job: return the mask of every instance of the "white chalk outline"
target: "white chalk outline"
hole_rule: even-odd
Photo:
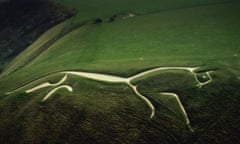
[[[132,83],[135,80],[139,78],[144,77],[152,73],[165,70],[183,70],[191,73],[197,83],[197,85],[196,86],[200,88],[209,83],[213,80],[210,74],[214,71],[207,71],[206,73],[209,78],[210,79],[205,82],[198,81],[197,74],[195,71],[200,67],[156,67],[158,68],[153,68],[149,70],[144,71],[127,78],[112,75],[96,73],[87,72],[75,71],[67,71],[57,72],[65,75],[63,77],[59,82],[55,83],[46,82],[27,90],[24,91],[27,93],[31,93],[40,89],[47,87],[56,87],[47,93],[47,95],[41,101],[45,101],[51,96],[58,90],[63,88],[68,90],[69,92],[73,92],[73,88],[69,85],[60,85],[63,83],[67,80],[68,76],[69,75],[73,75],[98,81],[100,81],[112,83],[124,83],[128,85],[134,92],[137,96],[138,96],[144,101],[145,101],[151,110],[150,119],[154,118],[155,112],[155,108],[151,101],[145,96],[140,93],[137,88],[137,86]],[[165,92],[160,93],[164,94],[175,98],[179,105],[181,110],[185,116],[186,124],[189,128],[192,132],[193,131],[190,125],[190,122],[185,109],[180,100],[177,94],[173,93]],[[24,86],[10,92],[5,93],[10,94],[15,93],[15,92],[20,90],[26,86]]]
[[[64,89],[63,88],[68,90],[69,92],[73,92],[73,88],[71,86],[67,85],[62,85],[60,86],[59,86],[53,89],[49,92],[48,93],[42,100],[42,102],[45,101],[52,95],[57,91],[60,89]]]

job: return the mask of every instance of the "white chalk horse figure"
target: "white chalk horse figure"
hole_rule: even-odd
[[[160,71],[173,70],[180,70],[185,71],[191,73],[193,77],[196,82],[196,86],[200,88],[205,85],[211,82],[212,81],[211,72],[213,71],[208,71],[201,75],[201,80],[200,80],[197,72],[194,72],[200,67],[159,67],[141,72],[132,76],[126,78],[112,75],[96,73],[87,72],[75,71],[67,71],[57,72],[63,74],[64,74],[63,78],[59,81],[56,83],[45,82],[30,89],[25,90],[25,93],[31,93],[40,89],[47,87],[55,87],[51,90],[50,90],[42,100],[43,101],[45,101],[57,91],[60,89],[65,89],[72,93],[73,89],[70,85],[65,85],[63,84],[67,79],[69,75],[73,75],[93,80],[111,83],[124,83],[128,85],[134,92],[137,96],[138,96],[143,100],[144,100],[151,110],[150,118],[152,119],[154,117],[155,113],[155,107],[149,99],[138,91],[137,85],[133,84],[134,81],[138,79],[144,78],[151,74],[151,75],[155,73]],[[187,114],[184,107],[181,102],[177,94],[168,92],[162,92],[161,94],[166,96],[164,97],[166,97],[170,98],[178,104],[179,109],[184,117],[184,121],[191,131],[193,131],[190,125],[190,122]],[[23,86],[13,91],[6,93],[7,94],[16,93],[14,92],[20,91],[26,87],[27,86]]]

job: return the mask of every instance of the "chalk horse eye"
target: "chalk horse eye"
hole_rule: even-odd
[[[196,76],[199,82],[202,83],[207,83],[211,81],[212,80],[210,72],[211,74],[211,71],[210,71],[208,72],[197,73]]]
[[[200,88],[205,85],[206,85],[212,81],[211,72],[214,72],[212,71],[207,71],[209,72],[197,73],[196,73],[195,77],[198,83],[196,86]]]

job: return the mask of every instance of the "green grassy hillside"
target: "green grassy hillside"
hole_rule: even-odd
[[[5,0],[0,2],[0,17],[1,21],[0,26],[0,72],[5,69],[8,64],[20,53],[27,47],[33,43],[39,36],[52,27],[56,25],[73,16],[76,12],[72,9],[70,9],[65,6],[46,0],[37,1],[27,0],[18,1],[18,0]]]
[[[184,8],[193,7],[201,5],[206,5],[218,3],[226,3],[234,1],[235,0],[214,0],[210,1],[206,0],[197,0],[193,1],[189,0],[158,0],[140,0],[142,1],[136,0],[123,0],[119,1],[105,0],[100,1],[96,0],[84,1],[77,1],[77,2],[73,0],[66,1],[62,0],[53,0],[55,1],[68,6],[76,8],[78,10],[78,14],[74,20],[77,23],[84,21],[88,21],[90,19],[109,17],[113,16],[113,15],[128,11],[131,11],[139,14],[143,14],[161,11],[179,9]]]
[[[57,1],[78,9],[78,15],[72,19],[54,28],[55,33],[47,32],[42,36],[5,70],[0,77],[0,141],[7,143],[109,143],[194,143],[198,144],[205,143],[234,143],[238,140],[239,124],[239,108],[240,96],[238,92],[240,85],[240,43],[238,39],[240,35],[239,24],[240,2],[213,1],[209,3],[205,0],[172,2],[166,1],[154,1],[150,2],[140,1],[119,1],[115,2],[107,0],[97,2],[93,0],[88,2],[61,1]],[[122,83],[109,83],[91,80],[86,78],[70,75],[63,84],[71,86],[74,92],[59,90],[46,101],[42,102],[42,98],[52,89],[47,87],[31,93],[23,92],[47,81],[54,83],[58,82],[64,75],[57,72],[70,70],[109,74],[124,77],[128,77],[148,69],[159,66],[164,67],[200,67],[196,72],[196,77],[187,71],[168,70],[150,75],[134,81],[140,93],[148,98],[156,108],[156,114],[153,120],[149,118],[150,109],[143,100],[136,95],[129,85]],[[162,93],[177,93],[187,113],[194,133],[190,131],[183,118],[178,103]],[[63,29],[71,30],[38,53],[41,43],[55,37]],[[120,16],[114,21],[108,21],[113,15],[124,12],[125,16]],[[201,82],[212,81],[201,88],[197,87],[197,80]],[[103,22],[95,24],[91,19],[102,18]],[[26,86],[10,94],[5,93],[25,85]],[[125,18],[130,12],[137,16]],[[206,77],[206,71],[211,71],[211,77]],[[113,7],[102,9],[104,5],[110,5]],[[34,54],[35,58],[31,61],[28,61]]]
[[[239,3],[221,4],[210,6],[204,6],[197,8],[190,8],[182,10],[178,10],[153,14],[142,16],[137,16],[132,18],[120,20],[116,22],[99,24],[100,25],[88,25],[81,27],[66,35],[48,48],[47,50],[23,68],[10,76],[21,82],[47,74],[68,69],[78,69],[90,71],[100,71],[110,73],[120,74],[126,76],[139,70],[156,66],[189,66],[202,65],[214,62],[221,62],[224,64],[225,61],[238,65],[239,44],[238,37],[239,33],[238,25],[240,22],[238,18],[239,10]],[[27,79],[20,79],[16,76],[25,77]]]
[[[217,3],[231,3],[231,0],[215,0],[210,2],[202,0],[196,1],[151,1],[153,2],[145,1],[133,1],[135,0],[127,1],[119,1],[117,2],[109,0],[105,1],[87,1],[89,2],[83,1],[62,1],[57,0],[54,2],[58,2],[78,10],[78,14],[74,17],[69,20],[70,24],[65,27],[65,31],[71,31],[88,23],[92,23],[96,19],[100,19],[106,21],[111,21],[115,19],[120,16],[120,18],[126,16],[130,12],[136,15],[142,15],[151,13],[164,11],[168,11],[187,8],[196,7],[207,5],[213,5]],[[34,57],[44,50],[46,49],[41,46],[37,46],[33,44],[27,49],[34,49],[38,50],[32,54],[35,56],[29,56],[27,57],[23,54],[27,52],[22,53],[19,57],[26,57],[26,60],[19,61],[17,57],[5,70],[4,75],[11,73],[26,63],[25,62],[33,59],[29,57]],[[40,37],[37,41],[46,41],[41,45],[49,45],[52,40],[60,38],[58,34],[53,35],[49,35],[45,34],[45,35]],[[51,31],[56,31],[57,28],[53,28],[53,30],[50,29],[48,33],[51,33]],[[111,7],[103,7],[106,5],[111,5]],[[59,31],[62,31],[63,28],[59,28]],[[40,39],[49,39],[48,41]],[[34,50],[26,50],[26,52]],[[61,15],[59,13],[59,18]]]

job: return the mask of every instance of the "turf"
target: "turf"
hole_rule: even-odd
[[[147,2],[143,1],[139,2],[132,1],[126,6],[127,1],[122,1],[110,8],[103,10],[101,6],[106,3],[111,4],[108,0],[89,3],[82,1],[78,2],[78,15],[71,22],[78,24],[90,19],[101,17],[107,17],[123,11],[131,11],[142,14],[132,18],[124,19],[119,19],[113,22],[105,21],[99,24],[89,24],[76,28],[59,39],[39,55],[32,61],[10,74],[0,78],[0,91],[1,95],[0,106],[1,114],[0,133],[0,140],[9,143],[17,142],[22,143],[128,143],[223,143],[233,143],[238,140],[239,124],[239,95],[238,91],[240,84],[238,77],[240,76],[239,65],[240,43],[238,39],[240,35],[239,26],[240,2],[205,5],[207,1],[198,1],[194,4],[202,4],[191,9],[193,2],[188,1],[176,3],[162,2],[161,6],[157,5],[158,1],[148,4],[144,9],[140,8]],[[50,89],[46,88],[30,94],[26,94],[22,91],[8,96],[3,93],[47,75],[64,70],[74,70],[107,73],[126,77],[155,66],[201,66],[199,74],[207,70],[214,70],[213,82],[200,89],[196,85],[189,74],[172,71],[163,72],[137,81],[140,91],[150,99],[156,107],[156,118],[149,120],[150,110],[144,102],[136,96],[128,86],[123,84],[112,84],[94,81],[73,76],[65,82],[74,88],[73,94],[61,89],[46,102],[39,102]],[[169,103],[170,99],[166,99],[160,92],[173,92],[178,94],[188,114],[194,133],[190,132],[174,102]],[[30,86],[50,80],[55,82],[62,78],[58,75],[54,75],[43,78]],[[69,0],[66,4],[73,6],[77,4]],[[96,10],[95,15],[91,9]]]
[[[178,10],[136,17],[111,23],[106,23],[98,25],[88,25],[80,28],[66,35],[48,48],[48,49],[25,67],[13,74],[12,77],[21,81],[25,79],[16,78],[19,76],[22,78],[28,76],[28,80],[47,74],[62,70],[71,69],[78,69],[90,71],[100,71],[109,73],[118,73],[124,76],[130,75],[138,70],[156,66],[186,66],[207,64],[213,62],[231,62],[238,65],[238,56],[233,56],[239,53],[239,47],[238,37],[239,33],[238,25],[240,22],[238,18],[239,10],[239,3],[221,4],[210,6],[205,6],[197,8],[190,8],[182,10]],[[133,73],[128,69],[133,70]]]
[[[72,7],[78,10],[78,14],[74,20],[74,22],[79,23],[79,22],[88,21],[89,19],[104,18],[108,18],[116,14],[123,13],[121,12],[131,11],[140,14],[144,14],[156,12],[161,11],[171,10],[197,6],[202,5],[206,5],[218,3],[226,3],[234,1],[235,0],[212,0],[211,2],[207,0],[197,0],[193,1],[189,0],[161,0],[155,1],[157,0],[140,0],[142,1],[136,0],[123,0],[119,1],[105,0],[100,1],[96,0],[84,1],[77,1],[77,2],[73,0],[66,1],[62,0],[54,0],[55,2],[59,2],[70,7]]]

